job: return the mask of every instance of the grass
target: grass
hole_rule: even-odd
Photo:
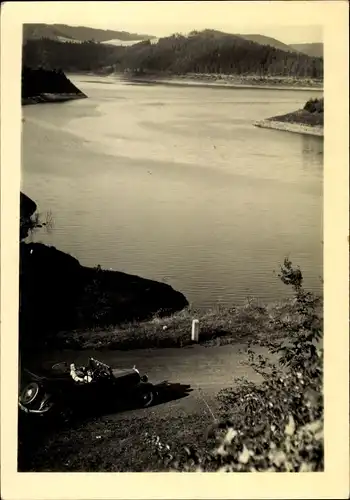
[[[299,110],[294,112],[279,116],[273,117],[268,120],[290,123],[296,123],[309,126],[322,126],[323,128],[324,122],[324,117],[323,113],[311,113],[305,109]]]
[[[278,325],[282,322],[298,323],[298,316],[294,298],[269,304],[261,304],[256,300],[247,300],[243,306],[227,307],[218,306],[209,310],[199,311],[190,307],[167,317],[155,317],[149,321],[128,323],[103,329],[68,331],[61,332],[49,341],[56,347],[78,349],[95,349],[126,350],[150,348],[157,348],[184,347],[191,344],[191,325],[194,318],[199,319],[200,333],[199,343],[206,345],[220,345],[242,343],[252,340],[257,341],[276,340],[285,338],[285,331]],[[320,318],[322,314],[322,305],[320,302],[319,307]]]
[[[129,414],[121,415],[117,420],[112,416],[106,416],[53,432],[49,435],[43,436],[39,446],[37,438],[33,439],[33,448],[27,444],[26,451],[22,449],[19,458],[19,470],[23,472],[128,472],[153,472],[166,471],[167,469],[160,456],[155,453],[152,445],[153,437],[161,435],[174,451],[181,449],[180,443],[186,443],[190,445],[200,445],[209,450],[212,443],[206,441],[206,431],[212,423],[209,414],[199,412],[189,415],[182,412],[152,415],[152,409],[136,414],[131,418]]]

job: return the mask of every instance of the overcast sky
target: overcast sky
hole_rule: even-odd
[[[53,14],[55,2],[50,6],[54,23],[60,23],[149,34],[156,36],[164,36],[177,32],[186,33],[190,31],[211,28],[237,34],[261,34],[274,37],[286,43],[322,42],[322,23],[317,26],[310,25],[310,18],[317,24],[317,18],[322,8],[318,2],[292,2],[288,1],[272,2],[256,2],[248,1],[238,2],[210,1],[206,2],[194,1],[149,1],[82,2],[58,2],[57,8]],[[36,22],[46,22],[39,20],[41,12],[40,1],[35,11]]]

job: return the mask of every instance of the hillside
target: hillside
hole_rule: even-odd
[[[154,37],[147,35],[131,33],[124,31],[106,30],[80,26],[70,26],[62,24],[55,24],[51,25],[45,24],[25,24],[23,27],[23,37],[24,41],[35,39],[48,38],[52,40],[59,40],[63,41],[70,40],[74,40],[82,42],[92,40],[96,42],[103,42],[115,39],[126,41],[132,41],[149,39]]]
[[[308,43],[304,44],[296,44],[290,45],[291,48],[295,50],[303,53],[312,57],[318,57],[323,58],[323,43]]]
[[[289,45],[283,43],[273,38],[257,34],[240,34],[237,36],[239,36],[247,40],[255,42],[260,44],[261,45],[267,45],[275,48],[281,50],[288,52],[298,52],[298,50],[294,49]]]
[[[126,40],[116,39],[113,39],[101,42],[101,43],[108,45],[117,46],[131,46],[137,43],[141,43],[140,42],[139,40]]]
[[[22,54],[22,61],[23,65],[34,68],[41,66],[50,69],[59,68],[66,72],[84,72],[99,71],[105,67],[117,62],[125,49],[124,47],[110,45],[103,43],[83,42],[79,43],[69,42],[64,43],[57,40],[47,38],[45,39],[29,40],[24,44]]]
[[[208,73],[237,74],[241,75],[254,74],[262,76],[271,75],[282,75],[321,78],[323,74],[323,61],[300,54],[285,51],[244,39],[240,36],[227,34],[212,30],[205,30],[201,32],[192,32],[189,36],[175,35],[159,39],[157,45],[146,41],[128,48],[115,66],[116,70],[132,69],[141,72],[166,72],[174,74],[199,73]]]
[[[50,68],[61,68],[65,71],[95,71],[151,73],[183,74],[194,73],[206,73],[242,75],[307,77],[323,79],[323,60],[296,53],[283,51],[274,47],[259,44],[236,35],[232,35],[212,30],[205,30],[201,32],[193,32],[186,36],[176,34],[162,38],[156,43],[152,43],[148,40],[126,47],[86,42],[80,44],[62,43],[52,40],[28,40],[23,49],[23,60],[24,64],[34,67],[44,63]]]
[[[48,25],[44,24],[23,24],[23,40],[24,44],[27,40],[36,40],[46,38],[54,40],[67,39],[72,40],[72,37],[65,35],[53,26]]]

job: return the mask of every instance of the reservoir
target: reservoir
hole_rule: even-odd
[[[242,304],[249,295],[265,302],[274,301],[289,295],[287,287],[279,281],[277,274],[285,256],[302,269],[307,290],[321,292],[323,259],[323,138],[264,129],[253,127],[255,121],[296,110],[304,105],[307,99],[321,96],[321,91],[276,90],[240,88],[224,88],[139,84],[131,84],[114,77],[68,76],[90,98],[64,103],[23,106],[22,163],[22,190],[37,203],[40,213],[52,212],[53,227],[48,231],[44,229],[32,236],[34,241],[41,241],[73,255],[84,265],[108,268],[165,282],[182,292],[195,307],[209,307],[219,303],[226,305]]]

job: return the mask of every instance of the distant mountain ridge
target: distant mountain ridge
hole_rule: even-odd
[[[307,43],[287,44],[283,43],[276,39],[262,35],[255,34],[253,35],[239,34],[242,38],[258,43],[262,45],[268,45],[275,48],[289,52],[302,53],[311,57],[318,57],[323,58],[323,43]]]
[[[268,37],[257,35],[247,35],[248,39],[244,36],[225,33],[217,30],[207,29],[202,31],[192,31],[187,35],[177,34],[157,39],[140,40],[135,43],[117,43],[84,41],[76,44],[76,39],[66,40],[66,44],[56,39],[28,39],[23,48],[23,63],[31,67],[43,66],[50,69],[60,68],[67,72],[81,71],[109,73],[124,72],[183,75],[188,73],[245,75],[270,76],[281,76],[323,79],[323,59],[310,57],[300,52],[290,50],[288,46]],[[55,37],[71,34],[58,29],[56,24]],[[279,48],[273,45],[283,46],[283,50]]]
[[[252,41],[261,45],[270,46],[275,48],[281,50],[289,52],[298,52],[298,50],[294,49],[292,46],[285,44],[274,38],[268,37],[263,35],[255,34],[241,34],[237,35],[247,40]]]
[[[124,31],[107,30],[80,26],[70,26],[62,24],[23,24],[23,39],[25,43],[27,40],[36,39],[47,38],[52,40],[63,41],[62,38],[71,41],[83,42],[93,40],[96,42],[105,42],[109,40],[140,41],[155,38],[151,35],[131,33]]]
[[[238,37],[244,40],[256,43],[260,45],[274,47],[274,48],[288,52],[297,52],[291,46],[281,42],[274,38],[263,35],[257,34],[234,34],[220,31],[211,29],[206,29],[201,31],[194,31],[190,32],[188,36],[193,36],[202,33],[214,36]]]
[[[93,40],[98,43],[110,44],[116,46],[129,46],[142,41],[150,40],[153,44],[162,39],[152,35],[133,33],[115,30],[94,28],[81,26],[71,26],[63,24],[48,24],[38,23],[36,24],[24,24],[23,31],[23,39],[25,43],[27,40],[40,39],[45,38],[62,42],[79,43]],[[323,57],[323,43],[308,43],[286,44],[274,38],[258,34],[231,34],[211,29],[207,29],[200,32],[215,35],[234,36],[266,46],[270,46],[283,51],[302,53],[314,57]],[[193,31],[187,36],[192,36],[199,33],[199,31]]]
[[[295,50],[305,54],[312,57],[319,57],[323,58],[323,49],[324,51],[323,43],[305,43],[303,44],[292,44],[291,47]]]

